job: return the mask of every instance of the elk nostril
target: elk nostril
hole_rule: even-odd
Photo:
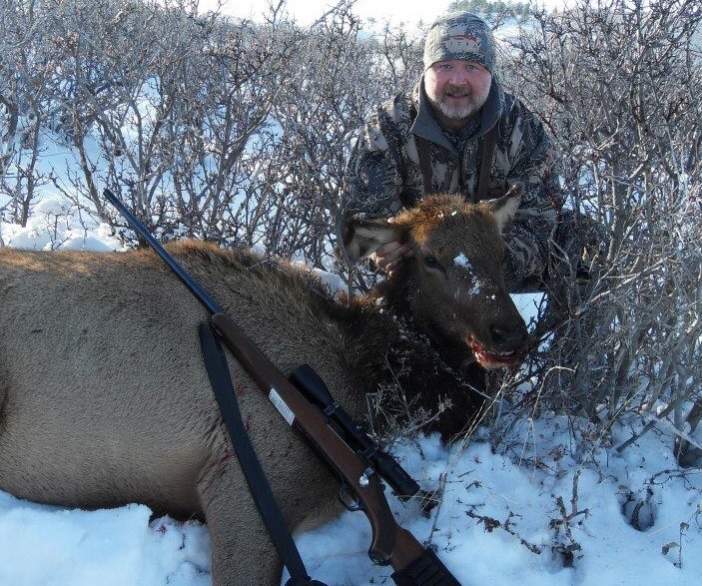
[[[517,346],[523,342],[524,338],[523,331],[519,328],[507,328],[496,325],[490,326],[490,331],[493,343],[498,346],[504,345],[507,346]]]
[[[507,330],[495,325],[490,326],[490,331],[494,344],[501,344],[505,342],[508,338],[510,333]]]

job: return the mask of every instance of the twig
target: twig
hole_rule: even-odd
[[[685,394],[681,394],[677,399],[669,404],[661,413],[656,416],[656,418],[647,423],[641,431],[635,434],[628,440],[617,447],[616,451],[620,453],[647,433],[660,421],[661,421],[681,403],[689,397]]]
[[[496,528],[500,528],[518,539],[522,545],[526,547],[530,551],[535,554],[540,555],[542,551],[540,547],[534,544],[529,543],[515,532],[511,527],[510,519],[515,515],[510,512],[507,520],[503,523],[494,518],[477,514],[471,511],[466,511],[466,515],[474,519],[483,524],[487,532],[491,532]]]
[[[443,502],[443,496],[447,479],[447,473],[441,473],[439,479],[439,485],[433,496],[437,502],[436,510],[433,518],[432,525],[429,535],[424,545],[427,546],[431,545],[434,534],[436,532],[438,519],[440,514]]]

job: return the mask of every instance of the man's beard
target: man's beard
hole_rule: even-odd
[[[465,94],[468,99],[468,103],[462,106],[456,105],[450,105],[447,93],[453,93],[453,95],[464,96],[461,90],[457,90],[447,87],[442,96],[438,97],[427,94],[432,105],[440,111],[446,117],[453,120],[460,120],[467,119],[480,109],[487,100],[488,94],[478,96],[473,93]]]

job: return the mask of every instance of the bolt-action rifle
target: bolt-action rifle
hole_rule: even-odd
[[[379,468],[391,477],[395,488],[400,492],[417,490],[416,483],[388,456],[366,443],[366,439],[349,440],[349,424],[344,413],[341,417],[344,423],[339,424],[339,411],[318,375],[309,366],[298,372],[297,383],[304,379],[301,386],[314,387],[312,392],[316,399],[310,400],[288,379],[278,369],[210,296],[173,258],[114,194],[105,188],[104,195],[119,211],[137,233],[144,238],[153,249],[209,312],[211,324],[229,350],[269,399],[288,424],[298,430],[329,465],[352,495],[370,522],[372,534],[369,556],[373,562],[382,565],[390,564],[395,571],[392,576],[397,586],[461,586],[430,549],[424,548],[410,532],[398,525],[388,505],[379,476]],[[326,405],[329,415],[336,413],[336,426],[329,423],[335,419],[326,415],[317,407],[320,403]]]

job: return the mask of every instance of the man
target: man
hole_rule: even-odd
[[[411,96],[400,95],[382,106],[356,137],[352,149],[339,219],[340,229],[351,216],[389,217],[404,207],[410,207],[428,193],[462,193],[467,199],[476,200],[503,195],[513,183],[522,187],[522,202],[517,218],[505,236],[508,249],[506,280],[511,291],[532,290],[540,285],[548,260],[548,242],[555,232],[562,201],[554,170],[555,152],[542,124],[517,98],[503,91],[495,75],[495,42],[489,26],[476,15],[465,12],[442,17],[433,23],[427,34],[423,55],[424,73]],[[397,260],[412,252],[392,242],[376,252],[376,264],[383,270],[389,271]]]

